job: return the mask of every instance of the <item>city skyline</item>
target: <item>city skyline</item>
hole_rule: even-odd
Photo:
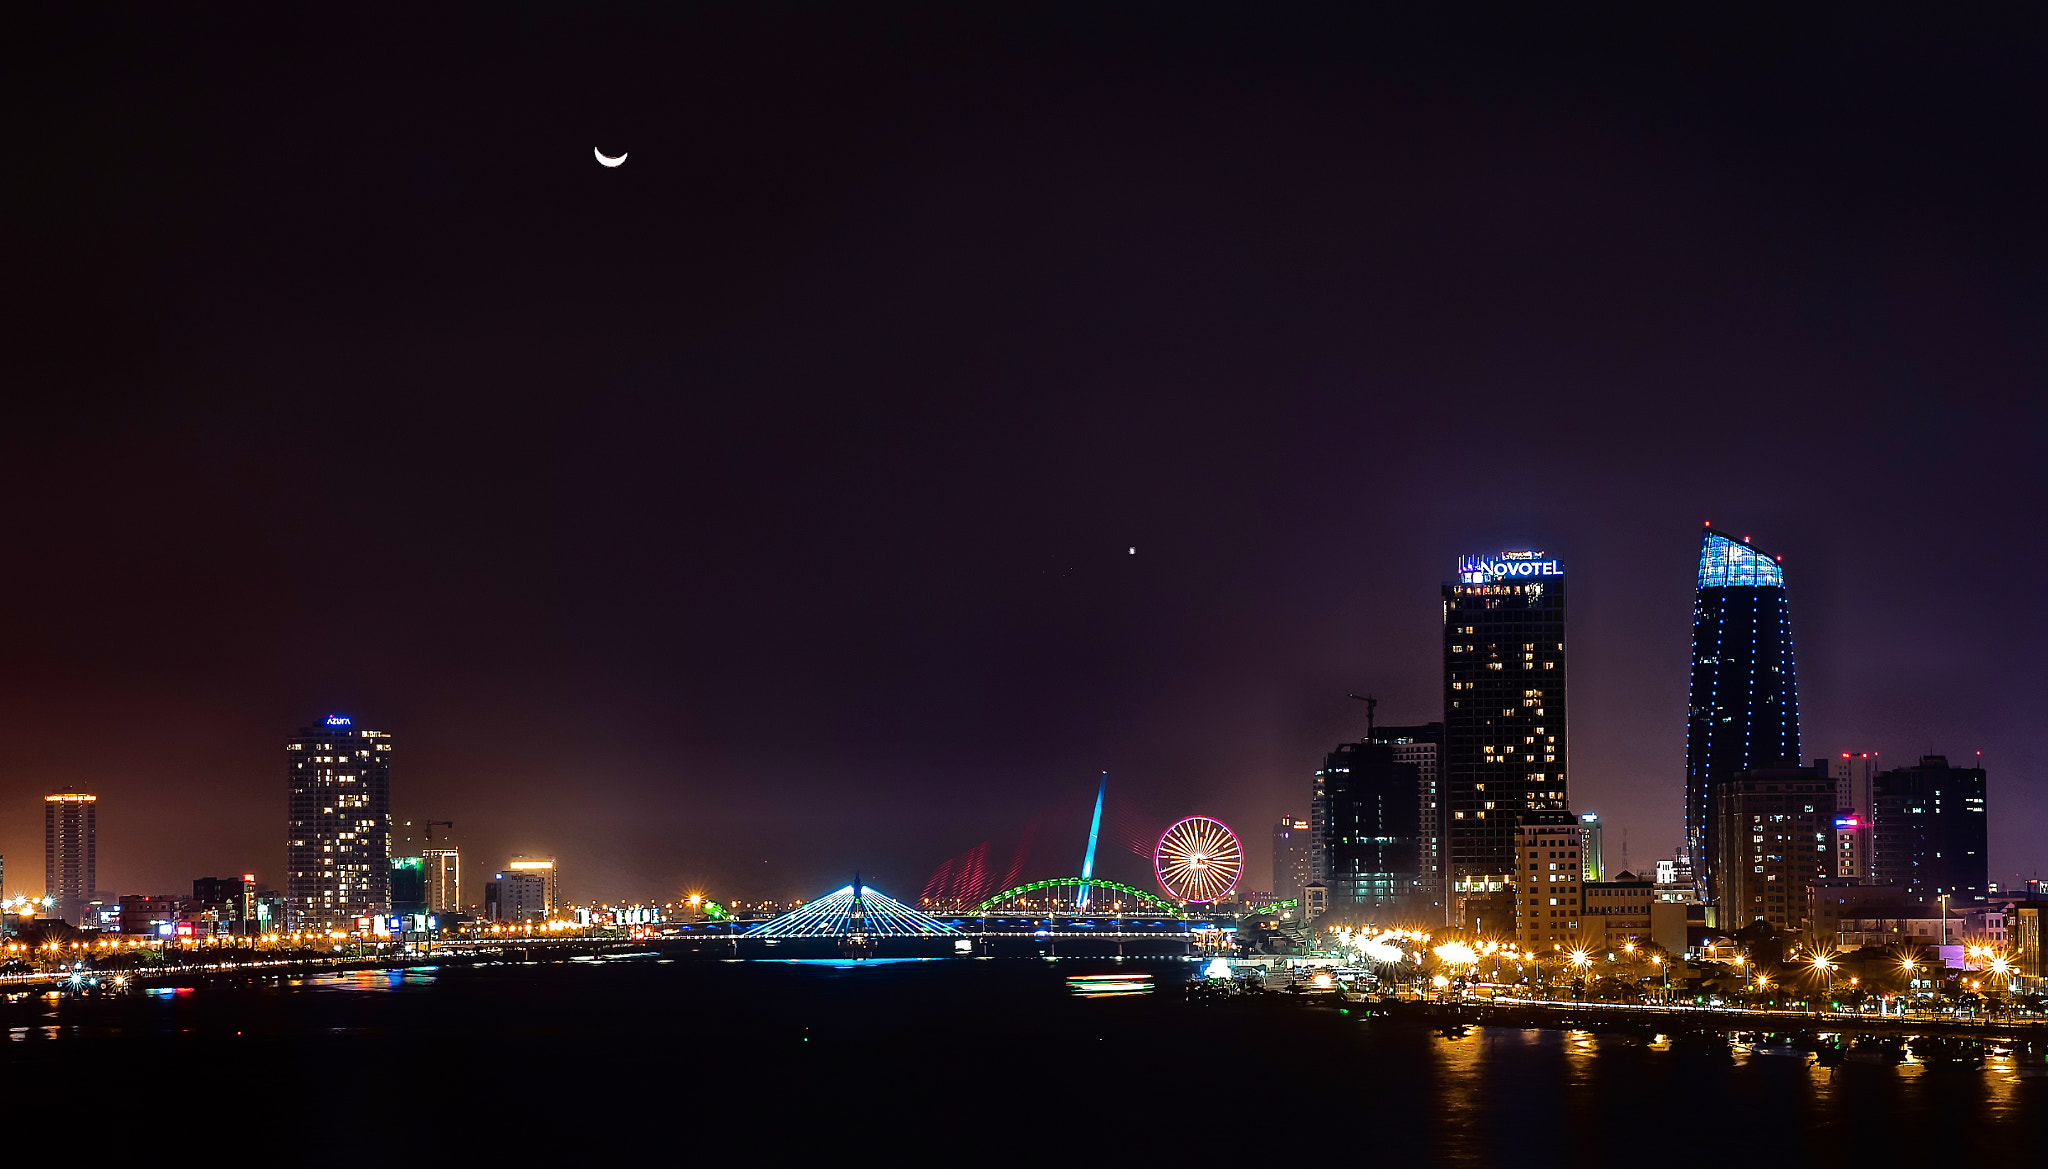
[[[0,843],[12,892],[30,892],[37,802],[69,786],[100,795],[98,884],[148,893],[251,870],[283,889],[277,760],[294,727],[338,711],[398,736],[391,814],[462,824],[466,887],[514,855],[560,856],[570,897],[623,900],[695,886],[805,897],[860,870],[881,889],[915,890],[934,866],[1110,773],[1120,794],[1162,818],[1209,813],[1239,828],[1258,874],[1277,813],[1305,814],[1303,780],[1336,743],[1365,737],[1361,692],[1391,725],[1439,719],[1444,568],[1479,550],[1544,549],[1570,569],[1571,806],[1602,815],[1608,861],[1641,870],[1680,841],[1695,544],[1702,521],[1782,553],[1793,584],[1803,752],[1984,760],[1993,880],[2033,875],[2048,822],[2032,671],[2048,626],[1983,600],[2041,574],[2037,274],[2047,250],[2029,131],[2048,116],[1952,61],[1902,71],[1882,30],[1826,56],[1679,52],[1655,35],[1537,36],[1562,56],[1502,68],[1498,48],[1300,14],[1175,45],[1104,15],[1044,36],[986,12],[904,42],[808,16],[760,25],[675,11],[598,54],[552,16],[422,29],[401,53],[383,29],[197,31],[162,13],[121,29],[29,29],[15,84],[38,122],[20,145],[25,191],[7,353],[20,411],[0,442],[13,572],[0,586]]]
[[[1768,583],[1776,587],[1782,595],[1782,573],[1775,564],[1783,558],[1770,558],[1752,550],[1746,537],[1739,541],[1723,533],[1713,531],[1710,527],[1705,538],[1704,550],[1700,556],[1700,581],[1703,595],[1708,584],[1709,560],[1713,561],[1714,571],[1722,575],[1715,576],[1715,587],[1721,587],[1727,583],[1720,578],[1729,572],[1729,565],[1737,561],[1747,564],[1754,560],[1757,564],[1770,563],[1772,578]],[[686,889],[671,882],[667,887],[656,887],[661,883],[657,882],[637,889],[625,889],[613,891],[608,894],[595,894],[576,899],[593,903],[602,902],[636,903],[643,901],[659,901],[685,895]],[[291,745],[294,760],[299,758],[298,752],[307,745],[297,741],[323,732],[351,735],[360,734],[388,739],[390,733],[374,731],[358,732],[351,728],[352,721],[349,716],[336,714],[327,716],[324,727],[302,727]],[[516,857],[508,864],[480,855],[464,856],[462,861],[478,872],[478,876],[472,878],[473,887],[480,890],[490,881],[504,879],[504,873],[491,871],[509,867],[515,869],[523,867]],[[1445,690],[1447,703],[1456,701],[1456,697],[1450,697],[1451,678],[1470,675],[1470,670],[1461,671],[1453,669],[1457,662],[1449,653],[1454,632],[1459,638],[1466,638],[1477,634],[1465,632],[1462,626],[1457,630],[1450,629],[1449,618],[1451,610],[1447,608],[1444,641],[1445,652],[1442,659],[1445,670]],[[1510,552],[1501,555],[1519,558],[1528,562],[1535,575],[1549,574],[1554,585],[1563,577],[1563,571],[1554,560],[1542,561],[1534,559],[1542,553]],[[1485,566],[1474,557],[1460,557],[1459,567],[1463,573],[1460,579],[1468,584],[1480,581]],[[552,904],[571,900],[558,893],[551,861],[545,865],[550,869],[548,901]],[[2016,887],[2028,874],[2019,874],[2001,880],[1994,868],[1990,879],[2006,888]],[[485,908],[490,896],[486,893],[480,901],[475,895],[463,899],[466,904],[480,910]],[[1700,610],[1695,606],[1695,684],[1698,676],[1698,623]],[[1792,747],[1796,757],[1798,746],[1796,707],[1792,719]],[[1777,603],[1778,607],[1772,610],[1772,620],[1783,623],[1783,603],[1781,598]],[[1379,742],[1404,742],[1409,740],[1401,737],[1388,738],[1376,733],[1370,741]],[[1395,727],[1390,730],[1406,735],[1424,729],[1419,727]],[[384,814],[385,825],[383,830],[388,838],[392,833],[391,816],[387,810]],[[1443,588],[1447,603],[1457,585],[1447,583]],[[745,895],[755,897],[766,895],[757,887],[744,890]],[[397,843],[391,843],[386,850],[389,857],[396,857],[399,853]],[[286,884],[292,882],[291,869],[287,866],[280,878]],[[700,891],[707,886],[702,882],[689,882],[686,888]],[[386,772],[380,782],[388,788],[388,757],[379,757],[384,759]],[[1240,886],[1248,892],[1256,887],[1256,880],[1248,880]],[[783,878],[770,874],[765,879],[769,887]],[[1864,757],[1881,757],[1881,752],[1863,752]],[[1566,792],[1559,797],[1564,804],[1572,804]],[[1717,558],[1709,553],[1725,546],[1725,550]],[[1815,761],[1820,765],[1830,765],[1830,759],[1825,758]],[[1562,656],[1562,643],[1559,643],[1557,651],[1560,664]],[[1448,831],[1450,826],[1446,824],[1444,841],[1448,845]],[[378,749],[387,751],[392,749],[387,742]],[[1841,806],[1845,809],[1851,808],[1853,804],[1845,802]],[[1851,753],[1845,752],[1841,753],[1843,759],[1849,758]],[[1425,796],[1423,802],[1426,809],[1430,802]],[[48,796],[45,801],[61,798],[56,796]],[[1584,805],[1574,806],[1571,810],[1578,811]],[[1270,856],[1262,862],[1270,866]],[[1638,863],[1637,868],[1646,868],[1646,864]],[[1256,838],[1254,834],[1247,834],[1247,839]],[[1981,752],[1977,757],[1977,761],[1981,766]],[[1310,799],[1309,803],[1313,809],[1315,801]],[[406,826],[409,831],[412,825],[408,821]],[[137,892],[140,890],[122,890],[126,892]],[[388,795],[381,797],[386,800],[388,805]],[[340,915],[344,918],[353,913]],[[18,892],[33,892],[25,889]],[[288,894],[287,903],[292,901]],[[1456,898],[1450,898],[1454,905]],[[1455,909],[1449,911],[1455,915]],[[1432,916],[1426,912],[1423,916]],[[1662,850],[1667,853],[1672,850]]]

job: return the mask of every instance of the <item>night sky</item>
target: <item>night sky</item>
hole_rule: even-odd
[[[41,795],[74,783],[100,795],[100,887],[148,893],[251,869],[280,887],[291,732],[334,711],[394,733],[394,811],[456,822],[476,878],[516,850],[557,854],[571,898],[812,896],[860,872],[885,891],[914,895],[939,863],[1057,809],[1076,872],[1098,770],[1131,819],[1217,814],[1247,838],[1250,887],[1266,886],[1269,822],[1305,806],[1321,753],[1364,732],[1363,691],[1390,723],[1441,717],[1438,589],[1462,553],[1540,547],[1563,561],[1571,583],[1571,795],[1642,868],[1679,838],[1693,570],[1703,520],[1785,557],[1808,755],[1875,749],[1903,764],[1932,749],[1991,769],[1993,880],[2034,873],[2048,826],[2048,571],[2040,531],[2048,311],[2048,34],[2000,16],[1935,26],[1849,8],[1769,25],[1701,11],[1646,24],[1633,8],[1336,18],[1272,5],[658,6],[600,17],[497,5],[433,25],[404,10],[330,25],[308,11],[92,16],[70,6],[0,16],[1,327],[0,832],[8,894],[42,891]]]

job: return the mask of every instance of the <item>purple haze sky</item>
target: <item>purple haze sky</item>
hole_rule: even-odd
[[[0,81],[8,133],[0,626],[0,829],[8,893],[41,891],[41,794],[71,783],[101,794],[100,886],[125,893],[283,865],[285,744],[295,728],[336,710],[394,733],[397,814],[455,820],[477,876],[516,850],[557,854],[573,898],[808,896],[860,872],[883,890],[914,895],[937,863],[1065,803],[1084,811],[1097,770],[1145,817],[1215,814],[1240,829],[1262,888],[1271,819],[1302,810],[1320,754],[1364,728],[1349,691],[1377,693],[1387,722],[1439,716],[1438,591],[1459,554],[1533,545],[1563,558],[1571,582],[1572,793],[1640,867],[1678,842],[1693,561],[1703,519],[1785,556],[1808,752],[1982,753],[1991,774],[1993,879],[2034,873],[2045,831],[2042,565],[2044,41],[2036,26],[1914,25],[1843,12],[1774,26],[1643,24],[1632,12],[1369,19],[1216,7],[1086,7],[664,10],[600,21],[547,14],[328,26],[303,12],[135,18],[8,13]]]

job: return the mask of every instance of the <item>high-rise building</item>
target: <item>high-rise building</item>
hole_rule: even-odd
[[[1603,827],[1597,813],[1583,813],[1579,816],[1584,864],[1584,880],[1591,882],[1603,881],[1607,879],[1604,868],[1603,841]]]
[[[54,900],[55,915],[71,925],[84,925],[96,890],[96,796],[68,790],[45,796],[46,869],[45,896]]]
[[[550,917],[561,909],[559,882],[559,872],[554,857],[515,857],[507,866],[509,871],[538,877],[543,881],[544,897],[542,904],[544,913]]]
[[[286,895],[287,928],[298,930],[350,926],[358,916],[379,916],[388,912],[392,824],[389,787],[391,738],[387,732],[355,728],[347,716],[333,715],[317,726],[302,728],[288,746],[289,818]]]
[[[1869,864],[1871,831],[1872,823],[1867,813],[1838,810],[1834,823],[1834,855],[1832,874],[1837,878],[1855,881],[1868,881],[1871,875]]]
[[[1874,778],[1870,861],[1876,883],[1903,887],[1912,901],[1932,902],[1946,895],[1950,906],[1985,903],[1988,879],[1986,781],[1984,768],[1952,768],[1944,756],[1928,755],[1915,766],[1880,772]]]
[[[1302,890],[1312,877],[1308,820],[1284,815],[1273,828],[1272,849],[1272,893],[1277,900],[1300,899]]]
[[[1720,856],[1715,893],[1719,928],[1733,932],[1762,919],[1780,930],[1806,930],[1814,885],[1833,873],[1834,781],[1822,767],[1754,767],[1715,784],[1716,807],[1712,821],[1719,835],[1711,854]]]
[[[456,913],[462,911],[460,871],[460,847],[452,821],[407,818],[400,821],[394,833],[393,855],[420,857],[426,888],[427,912],[435,914]]]
[[[1421,821],[1416,766],[1396,761],[1392,746],[1371,742],[1343,744],[1327,756],[1319,776],[1325,827],[1324,856],[1329,871],[1317,875],[1327,887],[1329,911],[1363,910],[1363,918],[1389,924],[1413,915],[1421,874],[1419,869]]]
[[[549,916],[547,875],[543,872],[511,870],[497,873],[493,879],[485,884],[485,915],[488,920],[507,922],[543,921]]]
[[[1836,782],[1837,835],[1833,875],[1867,880],[1872,878],[1869,862],[1869,834],[1873,811],[1873,781],[1878,765],[1878,754],[1874,752],[1843,752],[1837,757],[1814,760],[1814,765],[1825,770]]]
[[[1419,817],[1417,881],[1411,909],[1432,924],[1447,924],[1449,903],[1445,893],[1445,848],[1441,760],[1445,726],[1440,722],[1417,725],[1375,727],[1369,731],[1369,741],[1391,747],[1394,761],[1416,767]]]
[[[421,851],[426,880],[428,911],[435,914],[455,913],[461,911],[460,858],[459,850],[452,846],[427,848]]]
[[[1542,810],[1525,813],[1516,829],[1513,880],[1517,942],[1524,949],[1535,952],[1586,949],[1604,942],[1604,932],[1589,941],[1584,919],[1582,846],[1577,819],[1566,810]]]
[[[425,859],[418,856],[395,856],[390,859],[389,894],[389,912],[394,915],[407,916],[429,913]]]
[[[1798,709],[1794,656],[1781,559],[1709,527],[1704,534],[1698,566],[1688,718],[1685,812],[1688,852],[1702,899],[1711,901],[1720,878],[1720,858],[1712,851],[1722,836],[1716,822],[1719,786],[1754,767],[1796,767],[1800,758]],[[1737,908],[1738,926],[1749,920],[1745,906]]]
[[[1460,558],[1458,582],[1443,585],[1444,735],[1443,784],[1449,896],[1455,908],[1467,898],[1503,891],[1517,871],[1518,828],[1525,816],[1537,812],[1561,812],[1568,809],[1566,707],[1566,619],[1564,577],[1560,562],[1535,551],[1510,551],[1493,556]]]
[[[1824,768],[1836,783],[1837,811],[1853,811],[1866,816],[1870,814],[1874,778],[1878,769],[1879,758],[1876,752],[1841,752],[1837,758],[1814,759],[1814,766]]]

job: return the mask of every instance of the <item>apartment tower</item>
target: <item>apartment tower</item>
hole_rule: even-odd
[[[356,918],[378,916],[389,912],[392,820],[390,810],[390,734],[381,731],[355,728],[347,716],[333,715],[317,726],[302,728],[288,746],[288,842],[285,910],[289,929],[352,929]]]
[[[45,895],[54,900],[56,915],[70,925],[84,926],[96,888],[96,795],[67,791],[45,796],[46,867]]]

